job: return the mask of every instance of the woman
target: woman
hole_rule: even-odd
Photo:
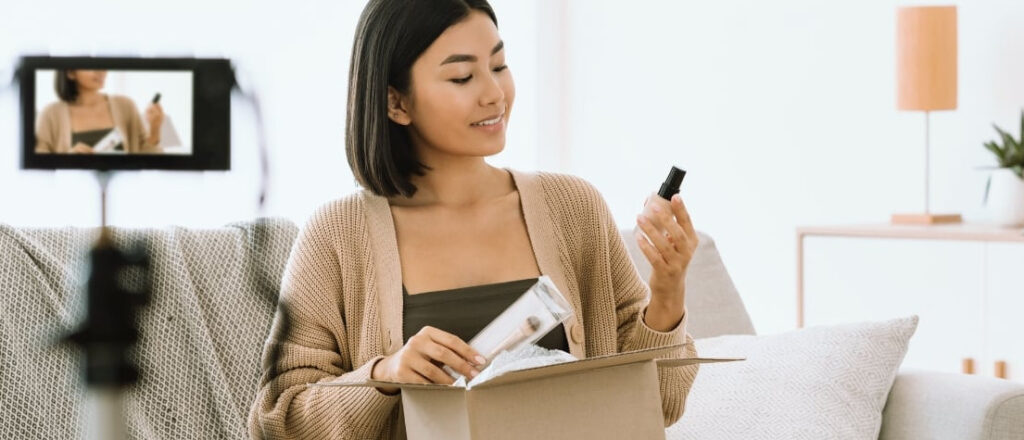
[[[36,153],[93,154],[97,143],[115,130],[122,140],[112,147],[112,151],[130,153],[160,153],[160,131],[164,115],[159,103],[153,103],[146,109],[146,118],[149,125],[149,134],[144,128],[136,106],[130,98],[117,95],[109,95],[101,93],[107,74],[106,70],[57,70],[55,76],[55,90],[60,100],[49,105],[41,111],[36,130]]]
[[[542,345],[564,349],[581,358],[693,341],[685,330],[684,277],[698,240],[681,201],[650,198],[638,223],[653,245],[640,235],[636,239],[653,268],[648,287],[638,276],[606,204],[594,187],[577,177],[544,173],[528,173],[492,167],[483,158],[502,151],[515,92],[493,11],[485,0],[369,1],[358,23],[350,73],[346,144],[349,163],[363,191],[321,206],[299,233],[282,280],[282,308],[264,350],[264,375],[248,421],[253,438],[405,438],[398,388],[310,387],[308,383],[375,380],[452,384],[441,365],[473,377],[484,361],[466,342],[541,275],[549,275],[574,307],[575,316],[551,333]],[[679,420],[697,365],[660,371],[665,426]],[[675,352],[671,357],[697,356],[691,344]]]

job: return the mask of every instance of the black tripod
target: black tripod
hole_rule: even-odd
[[[87,438],[101,440],[127,438],[121,390],[136,383],[139,378],[139,370],[129,360],[129,352],[139,338],[137,323],[137,309],[149,303],[151,290],[149,258],[145,243],[135,243],[130,250],[117,249],[106,222],[106,191],[110,176],[109,171],[101,171],[96,174],[101,186],[102,220],[101,235],[90,253],[90,271],[87,286],[87,315],[81,327],[66,338],[84,351],[84,377],[89,390],[90,402],[89,409],[91,422]]]

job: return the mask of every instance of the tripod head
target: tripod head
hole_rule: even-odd
[[[136,242],[131,250],[126,251],[116,248],[105,229],[100,239],[90,253],[91,264],[87,287],[87,317],[78,330],[65,339],[82,348],[85,356],[85,382],[91,387],[121,388],[136,383],[139,378],[138,368],[128,360],[129,349],[139,340],[139,330],[137,326],[137,309],[149,303],[151,290],[150,263],[146,246]]]

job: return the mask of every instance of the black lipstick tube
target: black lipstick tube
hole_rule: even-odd
[[[664,182],[661,186],[658,192],[659,196],[666,200],[670,200],[673,195],[679,193],[681,184],[686,174],[686,171],[674,166],[673,165],[670,171]]]

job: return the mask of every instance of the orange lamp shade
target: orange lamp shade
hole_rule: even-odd
[[[897,18],[897,67],[898,89],[897,108],[901,110],[949,110],[957,108],[957,13],[956,6],[929,6],[925,7],[898,7]]]

